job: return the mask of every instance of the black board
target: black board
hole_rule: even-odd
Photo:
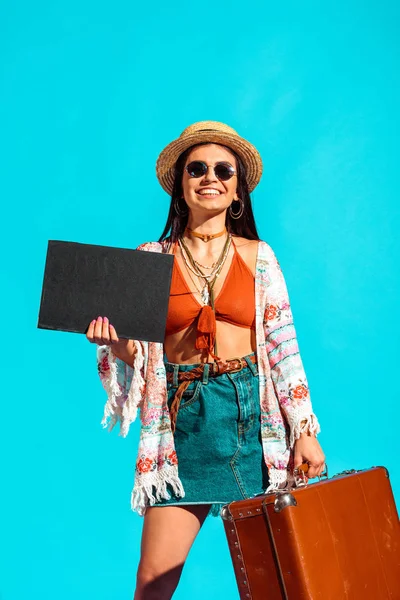
[[[174,255],[128,249],[50,240],[48,245],[38,323],[39,328],[81,333],[86,333],[89,323],[98,316],[107,317],[114,326],[119,337],[147,341],[164,342],[165,330]]]

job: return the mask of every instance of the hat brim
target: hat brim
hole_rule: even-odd
[[[156,173],[159,181],[164,190],[170,195],[172,195],[174,180],[174,170],[176,161],[183,152],[194,145],[206,142],[221,144],[235,151],[241,158],[245,166],[247,184],[251,193],[261,179],[263,167],[261,157],[256,148],[249,142],[240,136],[226,132],[203,130],[185,136],[177,139],[168,144],[160,154],[157,161],[156,168]]]

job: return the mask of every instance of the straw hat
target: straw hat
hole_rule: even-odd
[[[262,174],[262,161],[259,153],[253,145],[243,138],[239,136],[235,130],[227,125],[219,122],[211,121],[200,121],[186,128],[179,137],[164,148],[157,159],[156,172],[159,181],[164,190],[170,195],[172,195],[174,180],[174,170],[175,164],[178,158],[185,150],[194,145],[201,143],[207,142],[225,145],[235,151],[240,157],[245,165],[246,175],[249,191],[253,191],[260,179]]]

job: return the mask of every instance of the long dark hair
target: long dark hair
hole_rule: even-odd
[[[164,229],[159,241],[162,241],[168,237],[169,241],[173,243],[177,241],[183,234],[188,222],[188,207],[183,199],[182,178],[187,157],[194,148],[203,145],[208,145],[209,141],[191,146],[180,155],[175,164],[174,183],[169,211],[167,221]],[[238,219],[233,219],[228,210],[226,216],[226,229],[232,234],[252,240],[259,240],[251,204],[251,200],[247,183],[244,164],[239,155],[229,147],[223,146],[234,155],[237,165],[237,195],[242,200],[244,208],[242,216]],[[176,203],[181,214],[180,216],[176,210]]]

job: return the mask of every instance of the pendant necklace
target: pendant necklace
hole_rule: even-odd
[[[193,282],[194,282],[190,274],[190,271],[194,273],[199,279],[203,279],[204,285],[200,293],[201,299],[205,305],[213,305],[213,289],[216,281],[219,276],[224,265],[229,252],[231,241],[231,235],[229,234],[219,257],[214,263],[215,267],[213,271],[209,275],[205,275],[198,266],[194,258],[182,237],[179,239],[179,243],[184,261]]]

